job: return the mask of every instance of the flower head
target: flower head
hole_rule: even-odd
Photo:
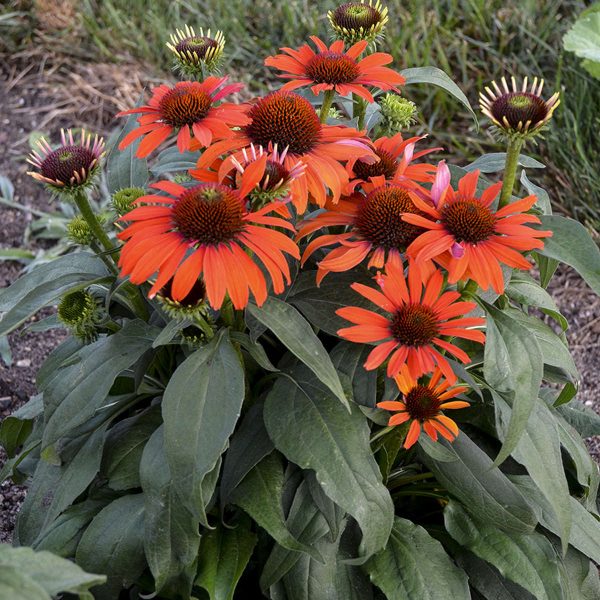
[[[146,191],[142,188],[136,187],[131,187],[129,188],[123,188],[113,193],[111,200],[111,204],[117,215],[121,216],[133,209],[136,200],[145,195]]]
[[[54,191],[69,194],[77,190],[93,185],[95,177],[99,169],[99,162],[105,154],[105,147],[103,139],[97,136],[93,137],[82,129],[80,139],[74,137],[72,130],[65,131],[61,129],[61,145],[54,150],[43,137],[37,141],[38,151],[32,151],[27,161],[39,170],[28,172],[33,178],[46,184]]]
[[[486,321],[482,318],[464,316],[475,308],[475,303],[459,301],[460,295],[457,291],[442,292],[443,278],[441,271],[436,270],[424,284],[421,270],[409,264],[407,281],[401,268],[388,264],[386,274],[378,276],[377,281],[381,291],[356,283],[350,287],[388,313],[386,316],[359,307],[344,307],[335,312],[355,325],[338,331],[340,337],[359,343],[379,342],[369,355],[364,365],[367,370],[377,369],[389,356],[387,371],[388,377],[394,377],[400,372],[402,365],[406,364],[410,375],[415,378],[434,371],[436,365],[450,382],[456,381],[456,376],[447,360],[439,351],[445,351],[467,364],[471,359],[463,350],[442,338],[449,336],[484,342],[485,336],[483,332],[472,328],[482,326]]]
[[[195,281],[191,288],[185,296],[179,300],[174,300],[172,289],[174,279],[170,279],[157,294],[156,297],[167,314],[177,320],[188,320],[202,319],[203,323],[210,321],[210,311],[207,299],[206,286],[202,278]]]
[[[231,126],[241,126],[248,123],[248,119],[245,115],[246,107],[229,103],[215,104],[225,97],[240,90],[243,86],[239,84],[224,85],[228,78],[207,77],[202,83],[189,81],[179,82],[173,86],[161,85],[154,89],[149,104],[118,113],[118,116],[143,113],[138,119],[139,127],[127,134],[118,146],[121,151],[135,140],[144,136],[135,155],[141,158],[147,156],[164,142],[173,132],[177,131],[177,145],[180,153],[190,149],[192,133],[199,147],[206,147],[216,139],[224,139],[232,136]]]
[[[101,320],[101,315],[97,299],[88,291],[84,290],[78,290],[66,294],[62,297],[58,305],[57,312],[58,319],[72,332],[74,336],[86,343],[91,343],[97,339],[97,331],[96,326]]]
[[[530,264],[521,252],[544,247],[541,238],[552,236],[552,232],[536,230],[526,225],[531,223],[540,224],[539,218],[526,212],[535,204],[537,197],[532,195],[495,210],[491,206],[502,186],[501,182],[490,186],[479,197],[476,190],[480,171],[474,171],[466,175],[459,181],[456,193],[449,184],[449,172],[442,162],[432,190],[432,205],[416,197],[415,204],[426,216],[405,214],[403,220],[428,230],[414,240],[406,252],[418,262],[434,259],[448,269],[448,283],[455,283],[460,280],[473,279],[484,289],[491,287],[499,294],[505,290],[501,264],[524,270],[531,268]]]
[[[201,77],[207,72],[212,73],[217,72],[224,51],[225,39],[222,31],[216,31],[213,37],[210,29],[205,32],[201,27],[197,35],[192,27],[185,25],[183,30],[177,29],[175,34],[170,34],[171,42],[165,45],[174,53],[176,69],[186,76]]]
[[[187,187],[168,181],[161,181],[151,186],[169,195],[151,195],[140,198],[137,203],[151,204],[138,207],[120,219],[132,223],[118,235],[120,239],[127,240],[122,250],[119,264],[123,275],[129,275],[132,283],[140,284],[158,273],[148,296],[153,297],[170,282],[170,298],[182,303],[202,275],[208,301],[214,309],[220,308],[227,292],[236,310],[247,306],[250,291],[260,306],[267,299],[266,277],[254,260],[259,260],[271,277],[275,293],[281,293],[290,281],[290,273],[285,253],[299,259],[298,248],[294,242],[283,233],[270,227],[276,227],[294,231],[293,226],[283,219],[267,215],[277,207],[277,203],[270,204],[257,211],[249,212],[244,199],[237,190],[219,183],[209,182]],[[253,253],[253,259],[246,253],[246,249]]]
[[[289,172],[300,160],[305,166],[305,176],[294,179],[290,185],[292,200],[299,213],[305,212],[309,196],[320,206],[324,206],[327,198],[327,187],[331,190],[334,203],[340,198],[343,188],[348,182],[348,176],[341,162],[354,158],[375,158],[367,140],[360,131],[344,126],[321,125],[318,114],[308,100],[293,92],[276,91],[257,101],[247,113],[252,122],[233,133],[231,138],[215,143],[204,151],[197,164],[199,169],[210,167],[218,157],[232,151],[237,152],[225,160],[226,168],[233,167],[233,158],[239,162],[243,160],[243,149],[253,145],[262,147],[270,153],[278,149],[284,155],[283,164]]]
[[[374,53],[360,60],[359,57],[367,46],[367,41],[360,41],[352,45],[348,50],[344,51],[344,42],[340,40],[336,41],[329,47],[316,36],[310,36],[317,49],[315,53],[307,43],[299,49],[282,48],[284,53],[266,59],[264,64],[278,69],[284,73],[279,77],[291,80],[280,88],[285,91],[311,85],[312,92],[316,95],[324,91],[333,90],[343,96],[353,93],[370,102],[374,101],[373,96],[365,86],[375,87],[379,89],[399,91],[396,86],[405,84],[405,78],[393,70],[384,66],[392,62],[392,56],[384,53]]]
[[[317,281],[319,284],[327,273],[345,271],[354,267],[369,257],[368,267],[383,268],[386,262],[390,261],[400,268],[402,264],[402,255],[408,246],[423,230],[419,227],[403,222],[402,217],[406,212],[422,214],[413,202],[414,192],[398,184],[385,182],[381,176],[375,182],[367,186],[368,191],[366,195],[358,193],[329,206],[327,210],[301,224],[297,238],[301,239],[322,228],[346,225],[349,229],[343,233],[326,234],[311,240],[303,254],[302,263],[306,261],[317,249],[339,243],[339,247],[331,251],[318,265]]]
[[[528,88],[528,80],[525,76],[522,86],[518,87],[515,77],[511,77],[512,89],[508,85],[504,76],[501,81],[502,89],[495,81],[491,84],[493,88],[486,86],[485,91],[480,93],[480,106],[483,113],[490,118],[498,130],[510,137],[528,138],[537,135],[549,121],[560,102],[558,91],[546,101],[541,96],[544,83],[543,79],[534,78],[530,88]]]
[[[377,404],[378,407],[396,413],[390,417],[388,426],[396,426],[410,421],[410,426],[404,442],[404,448],[408,449],[415,444],[419,437],[422,428],[433,441],[437,441],[439,435],[452,442],[459,433],[456,423],[441,412],[445,410],[466,408],[470,406],[468,402],[452,399],[468,390],[468,386],[460,386],[452,387],[450,382],[442,379],[443,372],[438,368],[435,369],[428,383],[422,383],[410,374],[408,367],[404,365],[395,377],[395,381],[402,395],[402,401],[384,401]]]
[[[382,37],[383,31],[389,19],[387,7],[383,6],[379,0],[361,0],[357,2],[347,2],[328,12],[328,19],[335,37],[349,44],[364,40],[372,44]]]

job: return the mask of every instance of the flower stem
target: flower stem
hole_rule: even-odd
[[[324,97],[320,112],[320,122],[325,123],[334,99],[335,95],[335,90],[325,90]]]
[[[514,138],[509,141],[507,149],[504,176],[500,199],[499,202],[499,208],[507,205],[510,201],[515,182],[518,165],[518,161],[523,144],[523,140],[520,138]]]
[[[463,298],[472,298],[476,293],[478,289],[478,285],[475,281],[470,279],[466,284],[463,289],[461,294]]]
[[[353,94],[353,118],[357,118],[357,129],[362,130],[364,126],[365,117],[367,104],[359,95]]]

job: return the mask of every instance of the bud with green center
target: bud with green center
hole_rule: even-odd
[[[88,223],[84,217],[80,215],[76,215],[67,225],[67,233],[68,237],[73,243],[85,246],[90,246],[95,241],[95,237]],[[107,221],[103,215],[98,215],[98,220],[101,226]]]
[[[112,197],[112,205],[117,215],[122,216],[131,211],[134,207],[134,202],[147,193],[143,188],[135,187],[124,188],[114,193]]]
[[[86,343],[90,343],[96,340],[98,336],[97,329],[97,324],[101,321],[101,317],[98,302],[94,296],[89,292],[85,290],[80,290],[63,295],[59,303],[57,313],[59,319],[72,333],[77,338]]]
[[[379,124],[382,130],[382,135],[393,135],[399,132],[407,130],[410,126],[416,122],[417,107],[413,102],[396,94],[388,93],[381,98],[380,104],[382,119]]]
[[[210,29],[205,33],[201,27],[198,34],[186,24],[183,30],[177,29],[175,34],[171,34],[171,42],[166,45],[175,54],[174,70],[186,77],[196,78],[201,80],[208,74],[218,73],[225,45],[225,39],[222,31],[216,31],[213,36]]]
[[[354,2],[347,2],[328,12],[328,18],[334,38],[342,40],[349,46],[359,41],[365,40],[373,46],[383,37],[383,32],[389,19],[387,7],[383,6],[379,0],[362,0]]]

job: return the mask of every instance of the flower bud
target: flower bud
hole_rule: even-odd
[[[354,2],[347,2],[328,12],[328,18],[334,37],[341,40],[350,45],[362,40],[374,44],[383,37],[383,31],[389,19],[387,7],[383,6],[379,0],[361,0]]]
[[[78,290],[65,294],[60,300],[57,311],[59,320],[71,331],[73,335],[85,343],[90,343],[96,340],[98,336],[96,326],[100,321],[101,317],[98,303],[95,297],[89,292],[85,290]]]
[[[67,233],[68,237],[73,243],[85,246],[89,246],[94,241],[95,237],[89,225],[83,216],[77,214],[67,225]],[[106,221],[103,215],[97,215],[98,220],[101,225]]]
[[[115,192],[112,197],[112,205],[116,213],[120,216],[122,216],[131,211],[134,207],[133,205],[135,201],[146,194],[144,188],[134,187],[124,188]]]
[[[380,104],[382,119],[379,125],[382,129],[385,135],[393,135],[409,128],[416,120],[417,107],[413,102],[397,94],[387,93],[382,98]]]
[[[225,39],[222,31],[216,31],[213,37],[210,29],[205,33],[201,27],[198,36],[192,28],[185,24],[184,30],[176,30],[176,34],[171,34],[171,42],[166,45],[175,54],[175,62],[174,69],[184,76],[202,79],[206,73],[215,73],[219,71],[219,65],[224,51]]]

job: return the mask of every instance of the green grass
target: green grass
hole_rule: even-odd
[[[600,84],[579,67],[577,59],[561,52],[563,33],[586,6],[585,2],[570,0],[543,2],[528,0],[389,0],[390,20],[382,49],[393,54],[398,68],[435,65],[449,73],[465,92],[475,106],[482,85],[503,75],[541,75],[546,77],[548,96],[556,85],[562,87],[562,104],[546,137],[539,147],[528,146],[529,153],[540,155],[549,164],[543,182],[550,188],[553,200],[574,216],[594,224],[600,223],[600,181],[596,175],[600,157],[599,115]],[[262,65],[264,57],[284,45],[297,46],[312,33],[327,38],[326,11],[338,4],[331,1],[284,0],[280,1],[216,0],[83,0],[80,5],[90,59],[117,60],[126,53],[147,62],[159,70],[167,72],[172,60],[165,45],[169,32],[185,24],[223,29],[227,39],[225,72],[231,70],[257,93],[273,80],[273,74]],[[430,88],[410,88],[406,93],[420,105],[422,119],[420,130],[433,130],[432,140],[443,145],[461,161],[468,161],[485,152],[501,150],[487,130],[477,133],[468,115],[455,100]]]

